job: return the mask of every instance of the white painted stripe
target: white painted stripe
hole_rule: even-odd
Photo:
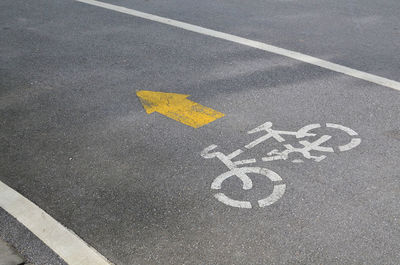
[[[62,225],[36,205],[20,194],[2,182],[0,180],[0,206],[33,233],[64,260],[67,264],[72,265],[92,264],[101,265],[110,265],[111,263],[93,248],[86,243],[72,231]]]
[[[150,14],[127,8],[94,0],[76,0],[76,1],[126,14],[161,23],[201,34],[206,35],[244,45],[269,52],[287,57],[327,69],[357,78],[400,91],[400,82],[364,72],[307,55],[297,52],[281,48],[275,46],[260,42],[217,31],[175,20]]]

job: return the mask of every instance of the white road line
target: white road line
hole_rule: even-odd
[[[15,218],[41,240],[64,260],[67,264],[72,265],[92,264],[95,265],[110,265],[111,263],[93,248],[86,243],[73,232],[62,225],[41,209],[36,205],[20,194],[2,182],[0,180],[0,206]]]
[[[281,48],[261,42],[248,39],[202,27],[179,21],[142,12],[120,6],[115,5],[93,0],[76,0],[76,1],[126,14],[161,23],[173,26],[179,28],[198,33],[233,42],[287,57],[314,65],[350,76],[400,91],[400,82],[364,72],[317,58],[305,54]]]

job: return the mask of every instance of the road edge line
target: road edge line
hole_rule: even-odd
[[[113,264],[109,261],[96,250],[84,241],[76,234],[71,230],[65,227],[60,223],[35,204],[13,189],[4,183],[0,181],[0,206],[7,212],[15,218],[42,241],[52,250],[62,258],[67,264],[72,265],[92,264],[101,265],[111,265]]]

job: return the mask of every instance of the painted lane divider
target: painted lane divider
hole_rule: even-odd
[[[372,74],[334,63],[311,56],[294,51],[282,48],[258,41],[252,40],[226,33],[202,27],[195,25],[172,19],[155,15],[116,5],[94,0],[75,0],[75,1],[107,9],[156,22],[193,32],[209,36],[254,48],[300,61],[323,68],[350,76],[377,84],[383,86],[391,88],[400,92],[400,82]]]
[[[143,106],[148,114],[155,112],[159,113],[177,121],[194,128],[198,128],[224,116],[226,116],[222,113],[187,99],[188,95],[172,93],[158,92],[141,90],[136,92]]]

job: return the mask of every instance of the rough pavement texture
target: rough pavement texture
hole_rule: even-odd
[[[116,264],[398,264],[400,241],[399,214],[400,92],[279,56],[152,22],[71,1],[20,1],[3,0],[0,5],[1,34],[0,73],[0,179],[34,202]],[[223,1],[111,1],[121,5],[288,48],[399,81],[400,53],[398,1],[309,1],[300,1]],[[332,122],[345,125],[358,132],[362,140],[361,145],[347,152],[335,152],[319,163],[308,160],[298,165],[289,161],[258,162],[254,166],[269,168],[280,175],[287,187],[284,196],[276,203],[266,208],[246,210],[229,207],[215,200],[210,186],[215,177],[228,170],[218,159],[203,159],[199,153],[207,146],[217,143],[219,152],[230,153],[261,135],[248,135],[247,131],[270,120],[276,129],[295,131],[307,124]],[[191,100],[224,113],[225,117],[197,130],[155,113],[147,115],[134,92],[140,89],[189,94]],[[234,178],[222,186],[227,195],[254,201],[272,191],[272,184],[254,174],[254,189],[245,192]],[[239,158],[261,158],[278,144],[268,141],[243,154]],[[337,147],[349,140],[346,135],[334,130],[319,131],[333,136],[329,143]],[[33,243],[23,249],[32,248],[32,256],[42,248]],[[12,236],[14,231],[5,229],[4,212],[0,227]],[[296,145],[296,139],[288,137],[288,143]],[[24,237],[15,242],[29,242]],[[61,264],[53,258],[50,264]]]

